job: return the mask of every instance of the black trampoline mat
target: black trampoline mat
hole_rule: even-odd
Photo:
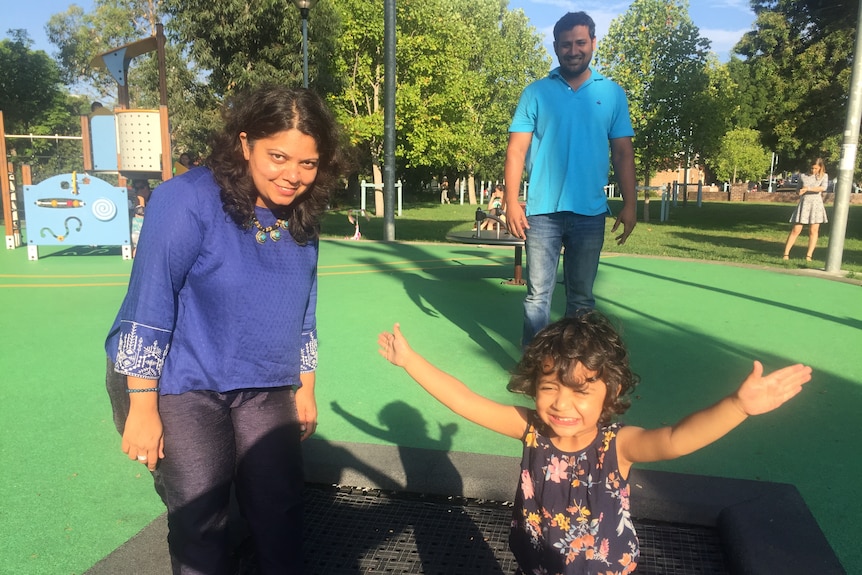
[[[377,574],[420,574],[433,575],[514,573],[517,565],[507,546],[512,503],[450,497],[430,496],[339,486],[310,485],[306,488],[305,511],[305,537],[306,573],[316,575]],[[719,535],[714,529],[698,526],[634,520],[640,542],[641,556],[637,571],[639,575],[723,575],[728,573],[722,555]]]

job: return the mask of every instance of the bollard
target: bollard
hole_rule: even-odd
[[[661,202],[661,206],[660,221],[664,222],[668,219],[669,197],[669,193],[666,189],[662,191]]]
[[[649,208],[650,198],[649,193],[650,193],[648,189],[644,189],[644,200],[643,217],[643,221],[647,224],[650,220]]]

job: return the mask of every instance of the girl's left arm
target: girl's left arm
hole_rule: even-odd
[[[762,364],[756,360],[752,371],[736,392],[710,407],[689,415],[674,426],[650,430],[636,427],[623,427],[618,434],[618,452],[623,464],[628,464],[672,459],[689,454],[712,443],[725,435],[745,420],[748,416],[761,414],[774,410],[799,393],[803,385],[811,379],[811,368],[800,364],[789,366],[764,376]]]

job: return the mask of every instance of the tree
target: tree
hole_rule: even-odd
[[[720,148],[712,163],[717,178],[735,183],[741,180],[759,180],[769,169],[771,155],[760,143],[760,134],[755,130],[748,128],[738,128],[728,132],[721,140]]]
[[[736,102],[735,96],[739,90],[730,75],[728,66],[721,64],[715,55],[711,53],[707,56],[705,71],[707,79],[706,85],[702,91],[691,94],[688,104],[688,119],[692,127],[690,133],[692,150],[698,156],[707,160],[715,155],[718,151],[721,139],[732,126],[731,121],[735,116]]]
[[[84,100],[68,96],[62,89],[59,69],[53,60],[43,51],[31,51],[32,41],[24,30],[12,30],[10,39],[0,40],[0,68],[3,72],[0,82],[0,108],[3,112],[6,134],[19,134],[80,136],[79,115],[86,104]],[[11,157],[0,159],[18,164],[31,164],[34,182],[38,182],[48,176],[82,168],[81,144],[77,141],[16,138],[7,140],[7,151]]]
[[[757,92],[749,107],[755,120],[754,125],[762,132],[765,143],[778,152],[783,169],[797,169],[806,165],[816,156],[823,156],[834,164],[839,160],[841,139],[844,127],[853,53],[858,0],[835,2],[831,0],[751,0],[752,7],[757,17],[754,30],[746,34],[734,50],[744,57],[750,86],[754,85],[767,94],[765,99]]]
[[[450,181],[482,171],[490,178],[501,175],[508,123],[520,92],[527,83],[547,73],[549,62],[539,38],[522,13],[509,11],[504,0],[469,2],[458,0],[432,0],[425,2],[405,2],[397,5],[397,52],[396,126],[398,133],[397,157],[405,170],[449,177]],[[383,132],[382,104],[383,76],[383,1],[340,0],[335,3],[341,26],[336,62],[339,74],[344,80],[344,90],[331,96],[331,102],[350,133],[353,142],[369,156],[373,181],[380,182]]]
[[[688,5],[686,0],[634,0],[625,14],[612,20],[608,34],[598,46],[597,61],[599,68],[623,87],[628,95],[635,136],[634,143],[638,168],[646,185],[657,168],[676,167],[680,154],[688,150],[696,154],[694,134],[699,134],[714,121],[712,115],[704,112],[710,99],[701,97],[710,85],[706,65],[709,42],[700,36],[688,13]]]
[[[97,100],[116,95],[116,82],[107,71],[90,66],[94,56],[154,34],[156,23],[160,21],[159,2],[148,0],[96,0],[93,12],[87,13],[73,3],[66,12],[55,14],[50,17],[46,27],[49,41],[58,48],[57,59],[61,69],[63,80],[70,85],[77,84],[89,87],[95,91]],[[133,61],[130,73],[142,61],[143,57]],[[130,81],[130,97],[133,86]]]
[[[487,39],[476,47],[477,69],[484,71],[483,84],[474,105],[477,109],[477,124],[482,128],[478,131],[482,134],[479,148],[475,154],[477,172],[489,179],[502,175],[508,138],[508,127],[521,92],[528,84],[547,75],[552,62],[541,44],[540,38],[521,10],[512,11],[505,8],[505,2],[500,2],[499,14],[496,20],[477,23],[481,31],[487,35]]]
[[[58,59],[63,79],[69,84],[87,87],[93,97],[106,103],[117,97],[117,82],[103,69],[91,66],[92,59],[97,55],[156,34],[156,25],[167,18],[163,1],[141,0],[96,0],[94,11],[87,13],[74,4],[65,12],[51,16],[47,27],[50,41],[58,48]],[[181,152],[191,150],[196,153],[204,151],[208,134],[218,121],[217,110],[219,101],[201,69],[190,59],[182,42],[172,41],[169,37],[166,47],[166,60],[168,95],[168,105],[175,156]],[[158,107],[158,67],[155,51],[132,59],[128,73],[127,82],[131,107],[150,108]]]
[[[397,4],[398,67],[396,96],[398,141],[395,154],[402,170],[425,174],[449,175],[451,180],[483,170],[500,175],[506,140],[506,127],[520,91],[529,81],[547,73],[549,61],[537,35],[521,12],[509,12],[505,0],[431,0]],[[149,5],[155,17],[146,17],[138,0],[98,0],[95,12],[89,15],[73,8],[52,23],[69,78],[81,78],[81,68],[95,55],[121,43],[121,34],[108,41],[106,15],[124,7],[129,11],[126,20],[143,23],[165,18],[168,36],[169,94],[173,133],[177,140],[199,136],[201,124],[208,127],[216,122],[214,109],[223,96],[234,90],[268,82],[301,85],[301,39],[299,13],[282,0],[262,0],[250,4],[242,0],[162,0]],[[327,98],[360,156],[360,169],[380,183],[383,139],[383,0],[330,0],[316,5],[308,21],[310,86]],[[155,70],[144,56],[129,73],[142,89],[135,96],[136,104],[151,105],[155,94]],[[122,27],[123,34],[131,35],[134,28]]]
[[[38,119],[54,102],[60,92],[60,78],[57,66],[44,51],[31,51],[32,41],[24,30],[12,30],[12,39],[0,40],[0,69],[3,77],[0,83],[0,107],[4,112],[7,131],[11,130],[29,132]]]
[[[453,154],[449,164],[456,168],[458,175],[467,177],[470,202],[475,203],[474,176],[479,173],[489,180],[502,177],[508,135],[507,129],[521,92],[527,84],[546,75],[550,68],[550,60],[546,54],[539,38],[521,11],[511,12],[506,7],[506,2],[485,2],[481,3],[460,3],[460,20],[471,24],[466,37],[458,44],[465,64],[461,84],[454,87],[461,96],[462,107],[457,111],[462,136],[449,148]]]
[[[731,128],[756,128],[766,108],[775,104],[772,100],[769,87],[771,83],[762,66],[751,66],[747,60],[740,59],[737,55],[732,53],[729,61],[725,66],[730,78],[730,87],[728,92],[732,94],[732,113],[727,116]]]
[[[277,83],[298,86],[302,86],[302,42],[300,13],[288,0],[262,0],[254,2],[243,0],[162,0],[165,12],[170,16],[167,26],[179,43],[188,46],[190,57],[199,65],[208,71],[208,81],[217,95],[222,96],[238,89],[244,89],[264,83]],[[308,21],[309,85],[323,93],[329,93],[337,82],[331,72],[328,55],[333,52],[333,45],[338,35],[332,2],[320,2],[310,13]]]

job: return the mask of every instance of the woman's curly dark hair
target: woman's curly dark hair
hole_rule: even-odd
[[[219,186],[224,210],[237,225],[243,228],[250,227],[258,194],[244,156],[239,134],[243,132],[247,133],[247,142],[251,147],[258,140],[295,128],[314,139],[319,153],[319,163],[316,179],[309,189],[288,206],[274,212],[275,217],[288,221],[290,235],[298,244],[303,245],[319,236],[319,217],[327,207],[329,196],[341,176],[342,164],[338,124],[321,98],[310,90],[273,85],[262,85],[250,91],[236,94],[225,103],[222,113],[225,127],[211,139],[212,152],[206,162]]]
[[[543,376],[554,373],[562,384],[574,389],[581,389],[589,384],[574,380],[575,365],[580,362],[586,368],[597,373],[597,377],[606,383],[607,391],[600,422],[604,424],[610,423],[614,415],[623,414],[630,405],[628,396],[640,379],[630,370],[628,352],[619,335],[607,318],[594,310],[579,316],[563,318],[542,329],[526,348],[522,358],[513,370],[508,387],[510,391],[522,393],[535,398],[538,383]]]

